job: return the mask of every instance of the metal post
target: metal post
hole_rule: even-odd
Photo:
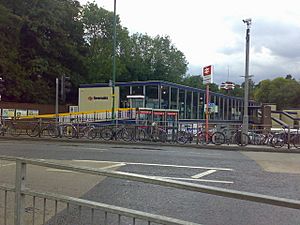
[[[62,75],[61,78],[61,88],[60,86],[61,91],[60,89],[61,95],[61,102],[64,103],[65,103],[65,93],[64,89],[66,88],[64,88],[65,84],[64,86],[65,81],[64,83],[65,77],[65,75]]]
[[[247,26],[246,33],[246,50],[245,69],[245,82],[244,89],[245,87],[244,100],[244,106],[243,123],[243,130],[242,128],[243,133],[247,134],[248,132],[249,120],[248,113],[249,95],[249,53],[250,37],[250,33],[251,19],[250,19],[243,20],[244,24],[245,22]]]
[[[55,107],[56,121],[57,123],[58,121],[58,99],[59,85],[59,80],[60,79],[56,78],[56,94]]]
[[[113,69],[112,86],[112,117],[113,122],[115,118],[115,89],[116,71],[116,0],[114,0],[114,12],[113,29]]]
[[[15,225],[25,225],[24,217],[25,215],[25,195],[21,192],[25,189],[26,173],[26,165],[25,163],[20,161],[21,160],[16,160],[16,168],[15,187],[15,206],[14,219]]]
[[[290,126],[288,126],[288,141],[287,139],[288,145],[288,149],[290,149],[290,142],[291,138],[290,133]]]
[[[209,108],[208,110],[209,104],[209,84],[206,84],[206,129],[205,127],[206,133],[206,143],[208,143],[208,136],[209,128],[208,130],[209,115]]]

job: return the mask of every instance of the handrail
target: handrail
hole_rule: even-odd
[[[73,197],[71,197],[59,194],[55,194],[47,192],[38,192],[30,189],[26,189],[22,192],[26,195],[35,196],[35,197],[44,198],[52,200],[58,200],[65,203],[68,203],[101,210],[116,214],[122,213],[123,216],[130,217],[134,217],[138,219],[145,220],[151,218],[151,221],[157,223],[162,224],[183,225],[181,224],[190,225],[200,225],[200,224],[181,220],[173,218],[162,216],[144,212],[139,211],[125,208],[117,206],[110,205],[103,203],[96,202]]]
[[[56,116],[70,116],[83,115],[99,113],[109,113],[113,111],[110,109],[106,110],[92,110],[88,111],[74,112],[68,112],[56,114],[48,114],[38,115],[22,116],[18,118],[20,119],[24,119],[41,118],[56,118]],[[135,110],[135,108],[119,108],[117,109],[116,110],[116,114],[119,111],[126,111]]]
[[[13,161],[17,161],[34,165],[58,169],[67,170],[83,173],[110,177],[140,182],[147,183],[180,189],[215,195],[225,197],[236,199],[244,200],[266,204],[279,206],[283,207],[296,209],[300,209],[300,201],[291,199],[283,198],[260,194],[227,189],[215,187],[204,185],[194,184],[186,182],[170,180],[171,179],[160,178],[125,172],[105,170],[106,169],[98,169],[79,166],[75,166],[51,162],[43,160],[23,158],[19,157],[4,156],[0,156],[1,160]]]

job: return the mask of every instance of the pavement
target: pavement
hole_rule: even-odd
[[[156,142],[129,142],[114,140],[108,141],[96,139],[92,140],[85,138],[77,139],[75,138],[71,139],[65,138],[37,137],[30,137],[26,135],[22,135],[17,137],[7,136],[0,136],[0,140],[17,140],[46,141],[51,142],[51,141],[55,142],[59,141],[60,142],[64,142],[85,143],[90,143],[113,144],[131,145],[154,146],[170,146],[188,148],[211,149],[217,150],[236,151],[241,151],[266,152],[289,153],[300,153],[300,149],[298,149],[293,146],[288,147],[284,146],[281,148],[275,148],[271,146],[263,145],[254,145],[240,146],[231,144],[227,145],[219,145],[209,144],[207,145],[192,143],[183,144],[167,142],[166,143]]]
[[[240,147],[236,146],[237,150],[230,146],[205,146],[152,143],[137,143],[92,141],[85,139],[78,140],[74,139],[31,138],[24,136],[16,138],[0,137],[0,154],[5,155],[51,160],[79,165],[111,167],[123,172],[137,173],[143,175],[161,177],[206,185],[275,196],[299,200],[300,186],[300,172],[298,164],[300,165],[300,157],[299,153],[273,152],[266,152],[255,146]],[[290,225],[299,224],[300,218],[299,210],[296,210],[226,198],[136,182],[110,178],[102,179],[98,176],[99,180],[74,173],[60,170],[48,170],[29,168],[28,175],[37,180],[32,180],[31,184],[46,191],[61,191],[67,195],[76,196],[85,199],[156,214],[168,216],[208,225],[226,225],[230,224],[247,225],[251,224],[262,225]],[[66,223],[58,223],[50,219],[47,224],[80,225],[88,225],[88,218],[82,218],[81,223],[78,214],[78,209],[72,208],[71,213],[72,222]],[[11,179],[8,170],[13,168],[4,162],[0,168],[0,179]],[[38,202],[37,207],[41,217],[43,207],[42,202]],[[66,219],[63,207],[58,219]],[[103,213],[98,215],[98,224],[102,224]],[[46,220],[50,218],[51,211],[47,211]],[[29,217],[32,208],[28,207],[27,212]],[[52,206],[47,200],[47,205]],[[0,207],[0,212],[4,210]]]
[[[79,173],[71,171],[47,168],[38,166],[28,165],[27,170],[26,187],[36,190],[41,190],[44,192],[49,192],[79,198],[89,191],[105,179],[105,177]],[[116,163],[108,162],[90,162],[84,161],[62,160],[48,160],[50,162],[67,164],[75,166],[80,166],[113,170],[118,169],[121,165]],[[1,182],[10,185],[14,185],[15,169],[15,163],[10,161],[2,161],[0,163],[0,174]],[[34,225],[43,225],[44,207],[44,203],[42,198],[36,198],[35,205],[35,218]],[[7,211],[7,224],[13,224],[13,208],[14,197],[13,194],[9,193],[7,199],[8,204],[6,209]],[[25,203],[26,207],[25,210],[25,224],[32,224],[32,198],[26,196]],[[51,219],[55,213],[54,201],[48,201],[45,213],[45,222]],[[59,213],[66,209],[66,204],[58,204],[57,212]],[[0,218],[3,218],[4,208],[4,202],[0,201]],[[0,225],[2,224],[2,220],[0,219]],[[3,197],[0,193],[0,199]]]

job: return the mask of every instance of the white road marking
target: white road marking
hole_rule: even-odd
[[[73,173],[77,174],[80,172],[71,171],[69,170],[55,169],[50,168],[45,170],[48,172],[60,172],[69,173]]]
[[[180,165],[164,164],[145,163],[125,162],[107,161],[103,161],[87,160],[73,160],[71,161],[80,162],[86,162],[103,163],[116,163],[120,164],[122,163],[126,165],[135,165],[150,166],[167,167],[182,168],[199,169],[213,170],[228,171],[234,171],[233,169],[227,168],[209,167],[191,166]]]
[[[8,164],[0,164],[0,167],[4,167],[8,166],[15,165],[15,163],[10,163]]]
[[[191,176],[192,178],[197,179],[205,176],[213,173],[217,171],[218,170],[211,169],[213,170],[209,170],[195,175]]]
[[[185,178],[169,177],[159,177],[155,176],[158,178],[162,178],[176,180],[192,181],[206,182],[213,183],[221,183],[228,184],[232,184],[235,182],[230,181],[214,180],[201,179]]]
[[[83,149],[84,150],[91,150],[104,151],[108,151],[108,149],[102,148],[89,147],[77,146],[62,146],[65,148],[73,148],[77,147],[78,148],[79,147]]]
[[[121,163],[113,165],[104,167],[100,168],[102,169],[111,169],[117,167],[124,166],[127,164]]]

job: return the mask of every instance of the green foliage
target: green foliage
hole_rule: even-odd
[[[5,81],[6,90],[2,95],[3,100],[24,102],[53,103],[55,98],[55,78],[65,75],[70,77],[73,85],[68,101],[77,102],[77,86],[81,83],[108,82],[112,76],[113,34],[113,13],[100,7],[94,2],[81,6],[77,0],[0,0],[0,75]],[[117,15],[116,64],[116,81],[132,81],[163,80],[178,83],[197,88],[205,89],[201,76],[186,76],[188,62],[183,53],[175,47],[169,36],[159,36],[152,37],[146,34],[136,33],[130,35],[127,29],[121,25],[120,17]],[[284,78],[277,78],[273,80],[265,80],[256,85],[250,80],[249,87],[249,98],[261,102],[267,102],[276,103],[280,108],[289,107],[300,107],[300,84],[289,74]],[[217,84],[210,84],[210,90],[241,98],[244,94],[244,85],[236,85],[235,89],[229,91],[219,90]]]
[[[67,0],[43,0],[39,1],[27,0],[22,1],[0,1],[0,27],[2,36],[0,36],[1,50],[1,58],[7,59],[0,62],[0,72],[4,78],[7,91],[3,95],[3,99],[15,101],[45,103],[53,102],[55,98],[55,78],[65,74],[72,77],[74,83],[84,76],[84,60],[85,52],[82,23],[78,21],[80,6],[77,1]]]
[[[127,75],[124,80],[162,80],[175,82],[179,82],[187,71],[187,63],[183,53],[178,50],[171,42],[170,38],[167,36],[163,37],[159,36],[152,38],[150,36],[136,33],[131,36],[129,42],[129,48],[127,48],[126,59],[126,63]]]
[[[194,76],[187,75],[189,76],[184,77],[180,83],[187,86],[203,89],[205,89],[205,85],[203,84],[203,80],[202,76],[198,75]]]
[[[279,77],[272,80],[264,80],[259,83],[255,89],[254,96],[256,101],[267,103],[275,103],[279,109],[287,108],[292,107],[300,107],[300,83],[294,79],[290,76],[285,77],[287,78]]]

